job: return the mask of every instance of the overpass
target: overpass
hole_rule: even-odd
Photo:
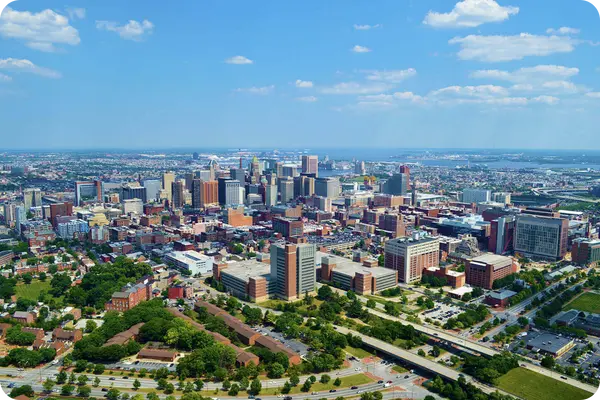
[[[381,318],[390,320],[402,323],[404,325],[410,325],[416,330],[427,335],[432,336],[440,340],[445,341],[461,348],[467,349],[474,352],[491,357],[495,355],[501,354],[501,352],[468,339],[456,336],[439,329],[425,326],[404,320],[373,309],[369,309],[368,312]]]
[[[505,395],[516,396],[482,384],[473,380],[470,376],[461,374],[457,371],[446,366],[417,355],[388,343],[340,326],[336,326],[336,330],[341,333],[346,334],[350,333],[361,338],[364,344],[380,352],[404,361],[416,367],[421,370],[427,371],[433,375],[438,375],[452,381],[457,381],[462,376],[468,382],[472,384],[485,393],[490,394],[497,391]]]

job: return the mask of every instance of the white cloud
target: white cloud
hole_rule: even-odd
[[[503,7],[493,0],[465,0],[457,3],[452,11],[445,13],[441,13],[430,11],[426,16],[423,23],[430,26],[438,28],[461,28],[476,27],[488,22],[500,22],[506,20],[512,15],[516,15],[519,11],[518,7],[509,6]]]
[[[5,82],[11,82],[12,80],[12,78],[10,76],[0,73],[0,83]]]
[[[370,50],[368,47],[357,45],[355,45],[351,50],[352,52],[359,53],[364,53],[371,52],[371,48]]]
[[[314,102],[318,101],[318,98],[314,96],[307,96],[303,97],[298,97],[297,100],[303,102]]]
[[[600,92],[590,92],[585,95],[591,98],[600,98]]]
[[[531,99],[531,101],[540,103],[544,103],[552,105],[556,104],[560,101],[559,98],[556,97],[543,95],[544,96],[539,96]]]
[[[361,25],[355,24],[354,27],[355,30],[368,30],[375,29],[381,27],[381,25],[379,24],[372,25],[364,24],[366,25]]]
[[[86,12],[85,8],[78,8],[68,7],[66,10],[69,15],[69,18],[73,20],[78,19],[84,19],[86,15]]]
[[[49,9],[36,13],[15,11],[8,6],[2,13],[0,17],[0,36],[24,41],[27,46],[33,49],[49,52],[57,51],[56,45],[69,45],[74,46],[80,43],[79,32],[74,27],[70,26],[68,18]]]
[[[141,22],[134,20],[129,20],[127,24],[121,25],[113,21],[96,21],[96,25],[97,29],[118,33],[121,38],[134,41],[141,41],[147,36],[153,33],[154,26],[152,22],[145,20]]]
[[[275,89],[275,88],[276,87],[273,85],[261,87],[239,88],[234,91],[239,92],[252,94],[261,95],[266,95],[270,93]]]
[[[548,34],[569,35],[576,35],[580,33],[580,29],[573,28],[567,27],[563,27],[556,29],[550,28],[546,30],[547,35]]]
[[[425,99],[421,96],[415,94],[411,92],[397,92],[392,94],[383,94],[360,96],[359,99],[360,101],[367,102],[384,102],[403,101],[407,101],[415,103],[425,103]]]
[[[579,42],[567,36],[548,36],[534,35],[526,33],[521,33],[520,35],[510,36],[490,36],[470,35],[462,38],[457,37],[450,40],[448,44],[457,44],[461,46],[458,57],[464,60],[473,60],[487,62],[498,62],[505,61],[520,60],[528,56],[545,56],[557,53],[568,53],[572,51]]]
[[[298,88],[312,88],[313,86],[313,82],[311,81],[303,81],[298,79],[297,81],[296,79],[295,86]]]
[[[537,65],[539,66],[521,68],[512,72],[499,70],[479,70],[470,74],[470,77],[481,79],[490,79],[523,83],[521,82],[541,81],[559,78],[566,79],[578,75],[580,69],[555,65]]]
[[[25,59],[18,59],[8,58],[6,59],[0,59],[0,70],[5,70],[19,72],[25,72],[49,78],[59,78],[62,76],[59,72],[46,68],[37,66],[30,61]]]
[[[254,64],[252,63],[254,62],[246,57],[238,55],[239,56],[234,56],[229,58],[224,61],[229,64],[241,65],[250,64]]]
[[[408,78],[413,77],[417,74],[417,70],[411,68],[404,70],[399,70],[363,71],[368,74],[366,79],[374,81],[380,81],[385,82],[398,83]]]
[[[472,97],[481,98],[502,97],[506,97],[509,93],[507,89],[501,86],[487,85],[481,85],[479,86],[451,86],[432,91],[428,96],[438,97],[442,96],[459,97]]]
[[[359,95],[364,94],[368,94],[379,93],[384,92],[392,88],[392,85],[383,82],[367,83],[347,82],[343,82],[330,87],[321,88],[321,92],[325,94],[350,95],[355,94]]]

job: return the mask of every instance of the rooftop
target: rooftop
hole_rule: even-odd
[[[530,338],[527,342],[527,346],[531,348],[536,348],[544,352],[555,354],[557,353],[566,346],[573,342],[573,339],[565,337],[560,337],[554,334],[546,333],[541,333],[541,334]]]
[[[387,268],[379,267],[368,267],[364,266],[360,263],[341,257],[318,251],[317,250],[315,259],[317,268],[322,265],[322,259],[325,257],[329,259],[330,263],[335,263],[334,271],[343,273],[349,275],[353,275],[357,273],[370,273],[374,277],[379,277],[397,273],[395,271]]]
[[[243,261],[228,263],[226,268],[220,273],[235,277],[236,279],[240,279],[248,282],[250,278],[263,277],[268,280],[270,279],[270,275],[271,269],[270,264],[256,261],[257,260],[245,260]]]

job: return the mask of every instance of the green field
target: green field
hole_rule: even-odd
[[[362,348],[357,348],[349,346],[347,346],[344,350],[354,356],[360,359],[366,358],[374,355],[370,352]]]
[[[399,373],[404,373],[409,371],[403,367],[399,365],[394,365],[396,366],[392,367],[392,370]]]
[[[581,311],[593,313],[600,313],[600,294],[589,293],[583,293],[583,294],[576,298],[565,306],[565,310],[569,310],[574,309]]]
[[[527,400],[569,399],[570,400],[588,399],[592,394],[588,392],[547,376],[522,368],[516,368],[498,379],[498,388]]]
[[[333,385],[334,380],[336,379],[335,375],[331,375],[331,380],[327,384],[323,384],[318,381],[311,386],[309,393],[327,391],[331,389],[336,389],[336,390],[350,387],[363,385],[374,382],[372,379],[363,374],[358,374],[340,378],[342,384],[338,386]],[[261,395],[272,395],[280,393],[281,388],[267,388],[264,382],[262,388]],[[301,381],[300,384],[292,388],[289,394],[300,394],[302,385],[305,381]]]
[[[46,291],[50,290],[50,281],[42,282],[35,280],[29,285],[23,284],[17,285],[15,289],[17,298],[23,298],[31,300],[37,301],[40,293],[45,290]]]

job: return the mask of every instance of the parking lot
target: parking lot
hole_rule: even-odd
[[[162,368],[166,368],[170,371],[176,371],[176,363],[164,363],[148,361],[144,361],[126,362],[121,361],[116,363],[106,364],[106,369],[118,369],[128,371],[134,369],[138,371],[143,368],[149,370],[156,370]]]
[[[448,305],[437,302],[435,302],[435,306],[433,309],[427,310],[421,313],[422,318],[429,318],[433,320],[437,320],[441,322],[445,321],[450,318],[455,317],[463,311],[459,307],[452,305]]]

